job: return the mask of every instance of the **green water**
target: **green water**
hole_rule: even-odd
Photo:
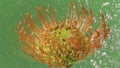
[[[23,16],[28,12],[30,12],[33,17],[36,17],[36,7],[42,5],[46,6],[47,8],[48,4],[50,6],[57,11],[57,20],[59,20],[65,16],[67,12],[68,5],[70,1],[71,0],[0,0],[0,68],[44,68],[48,68],[47,65],[37,62],[25,55],[21,49],[21,48],[18,41],[17,36],[15,32],[16,24],[23,20]],[[106,20],[106,21],[111,28],[111,31],[110,38],[108,38],[108,40],[100,49],[96,54],[91,56],[84,61],[80,63],[75,63],[73,66],[73,68],[120,68],[120,41],[119,43],[120,39],[120,26],[120,0],[74,0],[78,5],[83,4],[84,4],[87,9],[92,9],[97,21],[100,21],[99,15],[100,11],[100,9],[105,16]],[[96,22],[95,27],[97,24]]]

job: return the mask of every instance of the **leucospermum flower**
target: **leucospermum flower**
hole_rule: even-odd
[[[94,30],[92,29],[93,25],[92,25],[94,21],[94,16],[92,12],[92,10],[86,10],[82,4],[82,7],[81,12],[78,11],[76,3],[71,2],[69,8],[68,7],[68,12],[64,20],[61,19],[58,23],[56,20],[55,13],[54,9],[53,11],[49,6],[48,8],[42,7],[37,7],[38,16],[38,20],[39,20],[42,26],[40,27],[37,26],[32,19],[32,17],[28,12],[24,17],[24,21],[26,25],[27,26],[23,26],[21,21],[17,26],[17,32],[19,35],[19,41],[22,48],[25,53],[26,54],[31,57],[37,61],[44,63],[50,65],[48,66],[63,67],[67,68],[71,67],[74,62],[82,61],[83,60],[91,54],[92,54],[98,50],[101,46],[102,42],[106,39],[109,33],[110,29],[106,25],[104,17],[102,13],[100,13],[101,21],[101,22],[98,28]],[[44,13],[42,15],[41,10],[42,9],[44,9]],[[48,15],[48,13],[51,13],[51,16]]]

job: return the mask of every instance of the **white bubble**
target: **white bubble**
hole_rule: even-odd
[[[107,6],[111,3],[110,2],[107,2],[103,3],[103,6]]]

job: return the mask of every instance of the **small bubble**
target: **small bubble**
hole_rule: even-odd
[[[115,17],[118,15],[114,14],[114,18]]]
[[[106,52],[103,52],[102,55],[105,56],[106,54]]]
[[[107,6],[111,3],[110,2],[107,2],[103,3],[103,6]]]
[[[95,65],[95,68],[100,68],[99,65]]]
[[[95,62],[94,60],[93,65],[96,66],[97,64],[96,60]]]
[[[90,58],[90,62],[93,62],[95,60],[91,59]]]

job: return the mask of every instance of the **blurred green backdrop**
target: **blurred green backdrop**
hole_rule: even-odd
[[[21,49],[21,48],[18,41],[17,36],[15,32],[16,26],[16,24],[23,20],[23,16],[28,12],[30,12],[32,16],[36,18],[37,17],[36,8],[38,6],[43,5],[47,7],[48,5],[50,6],[57,11],[57,20],[64,18],[67,12],[68,5],[71,0],[0,0],[0,68],[44,68],[48,68],[47,65],[35,61],[31,58],[25,55]],[[120,68],[120,41],[119,43],[120,39],[120,26],[120,0],[72,0],[76,2],[77,2],[78,8],[81,9],[80,4],[84,4],[86,9],[92,9],[96,19],[97,19],[96,26],[98,22],[99,24],[100,18],[100,16],[99,15],[101,11],[105,15],[106,21],[110,27],[111,29],[110,37],[109,37],[107,42],[104,43],[104,44],[96,54],[89,57],[84,61],[77,63],[74,64],[73,68]]]

